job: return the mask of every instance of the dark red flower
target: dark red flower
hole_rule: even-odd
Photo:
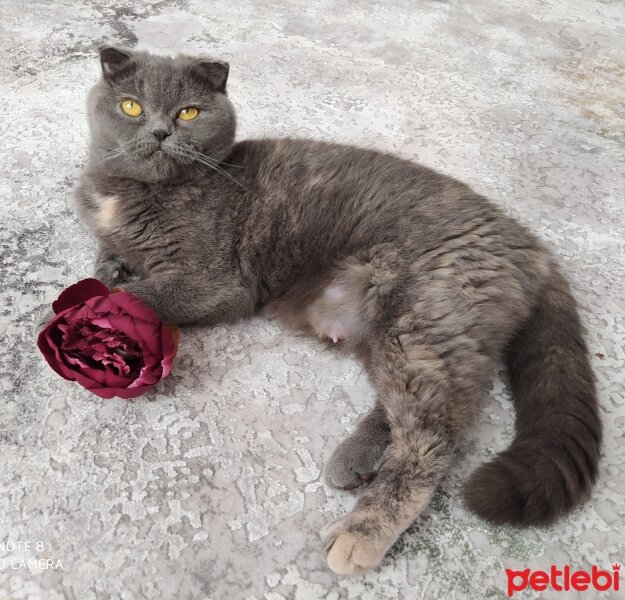
[[[162,323],[156,313],[132,294],[122,291],[111,291],[97,279],[85,279],[67,288],[52,305],[56,315],[40,333],[38,339],[38,346],[50,366],[65,379],[75,381],[93,393],[103,398],[121,397],[127,399],[134,398],[146,392],[159,381],[169,376],[178,345],[179,328]]]

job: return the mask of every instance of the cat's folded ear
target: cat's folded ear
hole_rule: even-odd
[[[195,61],[192,68],[195,77],[206,83],[216,91],[225,92],[226,84],[229,72],[229,63],[217,60],[207,57],[198,57]]]
[[[98,49],[104,78],[108,80],[113,80],[130,73],[136,66],[133,61],[133,55],[129,50],[111,45],[101,45]]]

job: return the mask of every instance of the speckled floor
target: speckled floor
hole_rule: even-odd
[[[117,0],[0,2],[0,232],[2,249],[0,423],[0,598],[18,599],[337,599],[506,598],[504,568],[602,565],[625,560],[625,405],[625,290],[625,12],[622,1],[525,0],[465,2],[426,1],[248,2]],[[505,385],[497,379],[435,500],[374,573],[349,579],[336,578],[324,565],[317,531],[351,506],[354,497],[327,489],[320,476],[329,453],[372,402],[372,391],[358,363],[326,353],[316,342],[284,332],[274,323],[261,319],[226,327],[186,329],[173,376],[156,391],[133,402],[101,400],[54,375],[35,350],[32,328],[36,315],[64,287],[90,272],[95,246],[72,214],[70,200],[86,149],[85,93],[99,74],[95,48],[103,39],[160,51],[209,52],[231,61],[230,95],[239,111],[240,136],[299,135],[382,148],[424,163],[467,181],[537,231],[563,260],[581,304],[601,396],[606,432],[601,478],[590,503],[550,529],[518,531],[488,526],[464,510],[459,495],[462,481],[475,465],[506,445],[512,436],[512,415]],[[574,598],[562,592],[544,598]]]

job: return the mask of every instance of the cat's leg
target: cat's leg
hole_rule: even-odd
[[[416,335],[402,335],[389,341],[377,352],[371,373],[389,422],[392,441],[385,453],[383,463],[375,479],[363,492],[351,513],[326,527],[322,533],[329,567],[338,574],[355,574],[377,566],[393,544],[428,504],[449,462],[459,434],[467,421],[474,398],[470,394],[477,389],[478,372],[484,373],[484,362],[479,356],[474,364],[475,384],[457,386],[452,374],[436,348],[427,345]]]
[[[117,287],[121,287],[126,283],[138,279],[138,276],[124,260],[113,252],[103,246],[100,246],[97,254],[95,263],[94,276],[110,288]]]
[[[181,324],[198,323],[211,324],[227,321],[231,321],[253,314],[255,307],[254,299],[247,288],[234,278],[221,280],[209,278],[205,273],[195,273],[177,274],[155,274],[143,279],[125,284],[122,289],[135,295],[157,312],[161,319],[170,323]]]
[[[333,453],[325,469],[325,478],[329,485],[336,488],[347,490],[351,490],[371,481],[377,472],[382,461],[384,453],[391,440],[391,433],[384,409],[378,402],[375,407],[366,415],[360,419],[354,431],[340,443]]]

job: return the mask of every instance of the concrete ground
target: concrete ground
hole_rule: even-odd
[[[180,0],[0,1],[0,308],[1,366],[0,393],[0,598],[22,599],[351,599],[507,598],[505,568],[549,569],[550,564],[605,568],[625,558],[625,405],[625,198],[625,12],[622,1],[578,0],[383,1],[271,2]],[[489,526],[466,511],[460,499],[461,483],[475,466],[509,443],[514,421],[505,384],[497,377],[478,419],[457,451],[457,458],[430,507],[404,535],[378,570],[360,577],[338,579],[324,565],[318,533],[323,525],[352,506],[353,496],[327,489],[320,474],[333,448],[373,402],[372,390],[357,362],[331,355],[314,341],[282,331],[278,325],[260,318],[233,326],[185,329],[173,377],[135,402],[103,401],[54,375],[36,350],[32,329],[37,313],[66,286],[89,273],[96,246],[72,214],[71,195],[86,155],[85,93],[100,71],[95,49],[103,40],[165,52],[207,52],[231,61],[230,95],[239,112],[239,137],[292,135],[328,139],[391,151],[465,180],[535,230],[561,258],[579,300],[598,381],[605,426],[605,451],[600,480],[589,503],[551,528],[520,531]],[[573,593],[546,593],[543,598],[574,598]],[[539,597],[529,589],[522,598]]]

